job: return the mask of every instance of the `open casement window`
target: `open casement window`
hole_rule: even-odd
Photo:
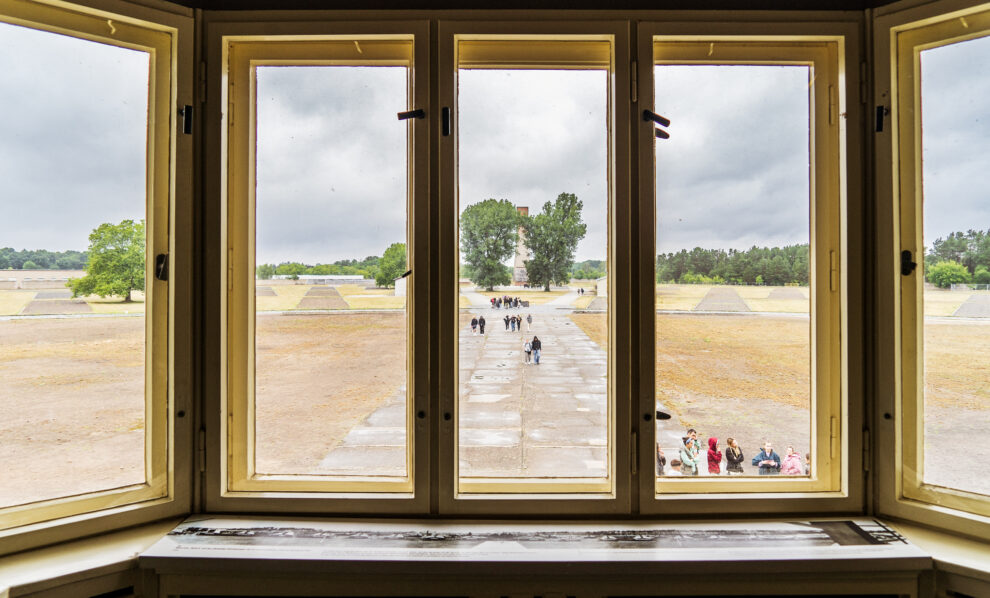
[[[549,501],[562,512],[616,511],[627,499],[629,452],[616,449],[629,441],[619,423],[628,417],[628,351],[616,351],[615,332],[617,321],[616,301],[628,279],[613,266],[628,259],[628,250],[615,240],[627,238],[628,197],[620,148],[627,141],[626,116],[628,76],[624,54],[625,35],[622,27],[563,24],[441,24],[441,114],[451,116],[441,136],[442,294],[440,483],[441,508],[454,512],[546,511]]]
[[[175,473],[170,426],[169,287],[164,269],[156,279],[156,257],[170,254],[169,222],[176,126],[175,31],[112,14],[76,12],[35,2],[0,1],[0,122],[5,173],[0,178],[0,205],[6,215],[0,234],[15,251],[0,254],[0,419],[4,421],[0,435],[0,538],[13,550],[44,541],[24,540],[30,532],[49,541],[70,536],[101,516],[126,518],[133,525],[139,505],[160,508],[175,499]],[[119,525],[106,518],[89,533]]]
[[[990,483],[973,467],[990,459],[990,304],[990,208],[985,191],[990,182],[986,167],[990,152],[985,143],[990,131],[985,113],[986,90],[990,88],[990,11],[984,10],[953,14],[893,29],[891,39],[896,58],[894,77],[894,153],[896,196],[899,201],[899,241],[896,265],[899,269],[900,313],[900,401],[897,409],[899,471],[897,497],[928,504],[945,513],[952,510],[973,516],[963,531],[974,533],[977,519],[986,530],[990,515]]]
[[[225,488],[228,495],[252,491],[355,494],[396,498],[412,497],[418,476],[424,478],[426,450],[415,450],[426,438],[426,394],[413,389],[425,385],[426,348],[413,352],[416,331],[425,338],[427,317],[415,318],[417,293],[425,292],[426,266],[417,269],[417,238],[425,242],[425,233],[417,234],[416,213],[422,222],[427,210],[413,211],[414,195],[425,200],[425,114],[399,114],[423,108],[425,85],[413,86],[414,35],[407,34],[270,39],[226,38],[227,92],[224,117],[227,155],[226,242],[229,279],[226,292],[226,352],[228,364],[224,423],[226,444]],[[361,510],[352,503],[345,510]]]
[[[652,292],[644,291],[643,350],[644,387],[655,387],[655,406],[642,405],[646,422],[651,415],[671,417],[650,423],[644,437],[653,438],[642,474],[655,480],[650,489],[655,497],[675,501],[693,494],[786,493],[811,497],[841,491],[844,435],[842,360],[843,296],[841,141],[845,125],[844,83],[840,76],[841,38],[809,38],[653,37],[651,72],[640,68],[641,147],[656,149],[641,159],[644,193],[655,188],[655,201],[641,224],[642,256],[654,246],[653,272],[642,271]]]

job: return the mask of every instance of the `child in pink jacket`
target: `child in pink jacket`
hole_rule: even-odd
[[[781,473],[785,475],[803,475],[803,466],[800,455],[794,451],[793,446],[787,446],[787,454],[784,459],[781,466]]]

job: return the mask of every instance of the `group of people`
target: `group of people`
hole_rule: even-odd
[[[695,429],[689,429],[683,438],[677,457],[671,458],[669,471],[665,471],[666,457],[661,448],[657,444],[657,475],[665,475],[698,476],[707,460],[707,470],[709,475],[718,475],[724,473],[728,475],[737,475],[744,474],[743,464],[745,456],[737,441],[731,437],[726,440],[727,445],[724,453],[720,450],[717,437],[709,437],[707,441],[707,450],[703,449]],[[787,447],[787,454],[782,458],[773,449],[771,441],[766,441],[760,451],[751,461],[752,465],[758,467],[760,475],[810,475],[811,467],[810,453],[806,453],[803,461],[792,445]]]
[[[512,297],[505,295],[501,297],[492,297],[490,300],[493,309],[500,309],[504,306],[506,309],[513,308],[519,308],[521,305],[521,301],[519,297]]]
[[[523,318],[520,314],[519,316],[513,315],[512,316],[506,315],[503,319],[506,330],[511,332],[522,331]],[[528,313],[525,319],[527,326],[527,332],[531,331],[532,321],[532,315]]]
[[[472,317],[471,324],[472,334],[474,335],[478,334],[480,328],[480,334],[483,335],[485,334],[486,321],[483,315],[481,316],[476,316]]]
[[[541,356],[542,346],[540,339],[535,335],[531,341],[524,341],[523,347],[524,359],[524,363],[528,364],[534,363],[539,366]]]

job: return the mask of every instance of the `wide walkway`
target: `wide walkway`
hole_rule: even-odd
[[[491,309],[488,297],[467,290],[472,307],[464,312],[486,317],[486,335],[472,334],[469,324],[460,329],[460,397],[458,413],[461,477],[605,477],[607,470],[607,416],[606,353],[568,317],[579,294],[569,292],[543,305],[517,310]],[[394,475],[404,472],[405,425],[404,388],[349,433],[342,443],[327,455],[320,470],[342,474],[368,473]],[[523,342],[538,335],[544,347],[540,366],[523,362]],[[533,315],[532,331],[506,331],[502,318],[506,315]]]

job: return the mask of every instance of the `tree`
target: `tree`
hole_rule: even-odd
[[[407,271],[407,264],[406,247],[405,243],[392,243],[385,251],[378,263],[378,272],[375,278],[377,286],[385,288],[394,286],[394,281]]]
[[[27,270],[36,270],[40,267],[33,261],[29,259],[22,264],[22,269]]]
[[[990,270],[985,266],[981,265],[977,267],[973,276],[973,282],[977,284],[990,284]]]
[[[95,294],[102,297],[113,296],[123,296],[126,303],[132,301],[131,291],[145,289],[145,226],[144,221],[123,220],[120,224],[103,223],[89,235],[88,262],[85,269],[86,275],[82,278],[69,280],[67,284],[72,290],[74,297]]]
[[[583,223],[581,216],[583,204],[573,193],[561,193],[552,204],[549,200],[544,205],[540,214],[523,219],[527,246],[533,258],[525,262],[529,284],[533,286],[543,286],[545,291],[549,291],[552,283],[565,284],[569,281],[576,248],[579,242],[586,235],[587,225]]]
[[[257,278],[263,280],[270,280],[275,273],[275,266],[271,264],[263,264],[258,266],[256,270],[256,274]]]
[[[509,268],[502,263],[513,256],[518,238],[519,215],[514,205],[507,200],[487,199],[466,208],[460,218],[461,233],[460,240],[463,259],[472,269],[472,280],[476,285],[492,291],[496,285],[509,284],[511,280]]]
[[[927,280],[940,288],[950,288],[952,284],[967,283],[971,281],[971,276],[966,267],[959,263],[952,261],[941,261],[932,266],[927,269]]]

